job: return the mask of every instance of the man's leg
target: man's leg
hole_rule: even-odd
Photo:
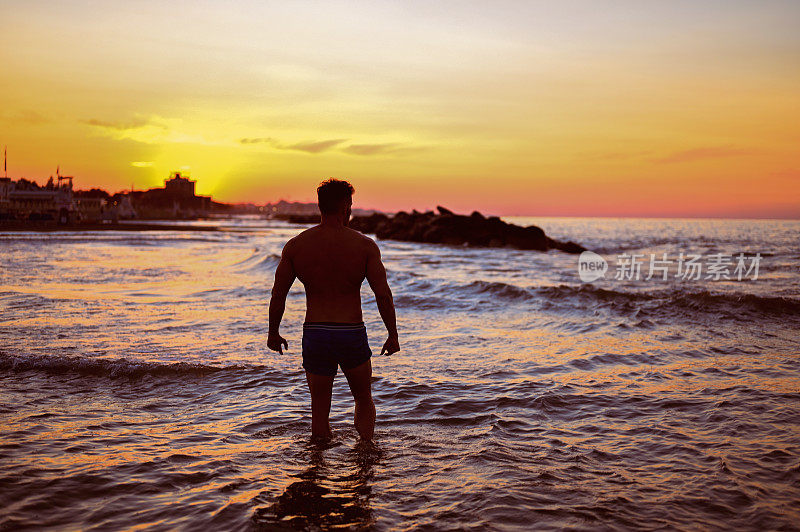
[[[371,394],[371,360],[369,359],[361,365],[348,369],[343,369],[355,401],[355,425],[358,432],[362,439],[367,440],[371,440],[374,432],[375,416],[375,409]]]
[[[306,371],[307,381],[311,395],[312,409],[312,437],[330,438],[332,435],[329,423],[329,416],[331,404],[332,388],[334,377],[314,374]]]

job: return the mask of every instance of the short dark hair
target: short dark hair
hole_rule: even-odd
[[[317,188],[319,211],[323,214],[333,214],[337,212],[346,201],[351,199],[355,189],[349,182],[332,178],[324,181]]]

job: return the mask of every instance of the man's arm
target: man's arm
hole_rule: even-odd
[[[390,355],[400,350],[399,343],[398,334],[396,326],[396,317],[392,293],[387,281],[385,268],[382,262],[379,247],[371,241],[368,254],[366,270],[366,276],[369,284],[375,295],[378,308],[382,319],[388,331],[388,337],[380,353]]]
[[[285,303],[287,295],[296,277],[292,264],[290,253],[291,253],[292,241],[290,240],[284,247],[282,252],[280,261],[276,269],[269,305],[269,325],[268,340],[267,344],[269,349],[282,353],[282,346],[288,349],[288,343],[279,335],[279,327],[285,308]]]

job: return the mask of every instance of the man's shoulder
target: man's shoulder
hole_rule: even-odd
[[[348,237],[350,238],[368,255],[373,253],[379,249],[377,243],[373,239],[366,235],[360,232],[350,228],[347,228],[348,233]]]
[[[314,226],[304,230],[300,233],[296,235],[287,242],[287,245],[290,244],[294,245],[314,238],[314,235],[318,232],[319,226]]]
[[[284,249],[301,247],[307,243],[311,245],[319,239],[331,239],[331,234],[321,234],[319,226],[314,226],[303,231],[285,243]],[[368,249],[377,248],[376,242],[371,238],[356,230],[346,227],[343,232],[333,239],[337,240],[341,239],[345,241],[355,243]]]
[[[292,253],[296,250],[303,247],[304,243],[313,238],[313,230],[316,228],[309,228],[300,233],[287,241],[283,248],[283,252],[286,254]]]
[[[373,239],[362,233],[361,232],[348,227],[346,227],[347,234],[351,238],[366,245],[376,245]]]

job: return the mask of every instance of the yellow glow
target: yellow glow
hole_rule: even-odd
[[[498,11],[467,2],[448,14],[429,6],[323,4],[293,8],[244,3],[239,10],[222,3],[187,9],[172,5],[103,3],[87,17],[82,4],[49,7],[13,2],[2,7],[6,26],[0,34],[0,59],[8,82],[0,85],[0,142],[9,146],[9,175],[45,180],[58,164],[82,189],[97,186],[111,190],[160,186],[171,171],[189,167],[198,192],[222,201],[312,200],[315,184],[329,176],[345,177],[355,182],[358,206],[390,209],[427,208],[442,202],[459,210],[479,209],[498,214],[693,216],[800,216],[800,104],[800,46],[789,21],[797,18],[797,6],[730,6],[724,13],[709,13],[710,7],[613,5],[602,14],[590,3],[577,3],[562,11],[549,4],[519,3]]]

